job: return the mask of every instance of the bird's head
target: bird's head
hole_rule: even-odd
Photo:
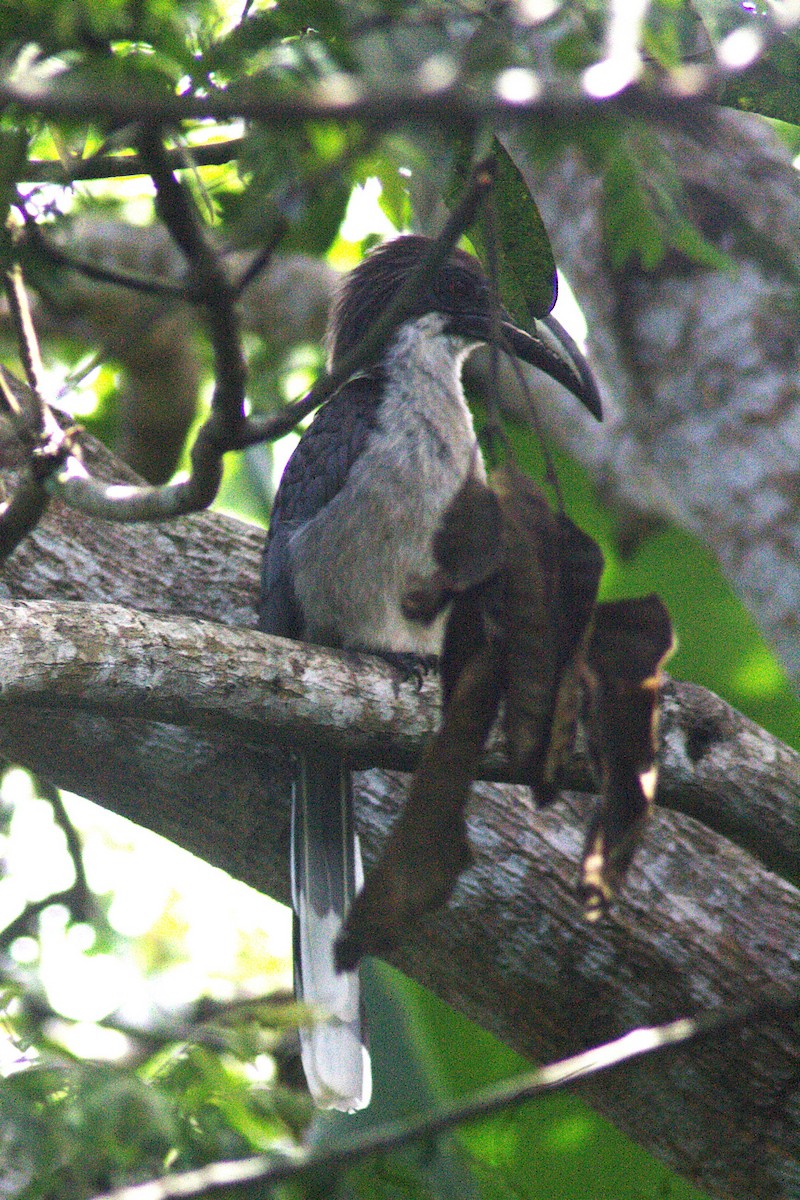
[[[586,361],[567,333],[551,316],[535,321],[531,333],[516,326],[505,309],[494,310],[491,286],[478,259],[457,248],[421,291],[402,323],[435,313],[442,317],[441,334],[464,346],[490,342],[498,336],[501,348],[547,373],[572,392],[598,420],[602,413],[597,387]],[[334,369],[356,347],[374,321],[380,317],[430,247],[430,239],[417,235],[402,235],[375,248],[344,280],[330,315],[328,338],[331,365]]]

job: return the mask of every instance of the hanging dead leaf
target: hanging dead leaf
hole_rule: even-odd
[[[553,796],[553,779],[563,752],[561,729],[571,729],[577,705],[574,672],[564,688],[565,673],[587,635],[603,565],[602,553],[596,543],[566,517],[553,515],[541,491],[512,464],[493,473],[490,483],[500,502],[506,551],[504,575],[506,589],[505,634],[507,684],[504,723],[514,777],[529,783],[541,804]]]
[[[429,623],[451,602],[452,606],[447,624],[440,661],[444,706],[448,706],[461,674],[472,658],[490,641],[500,637],[505,619],[504,585],[500,575],[506,558],[502,513],[496,495],[478,477],[470,476],[451,502],[433,539],[432,548],[436,569],[429,578],[411,577],[401,603],[403,614],[410,619]]]
[[[581,667],[586,695],[586,722],[589,744],[601,792],[600,804],[588,833],[582,866],[581,893],[587,920],[596,921],[605,911],[624,879],[654,801],[657,782],[657,735],[662,666],[674,647],[674,636],[668,613],[659,597],[652,595],[643,598],[599,604],[596,608],[592,632]]]
[[[421,916],[446,902],[458,877],[471,860],[464,819],[465,804],[490,727],[496,716],[501,692],[501,654],[496,644],[487,644],[465,665],[444,715],[441,729],[426,749],[410,787],[406,804],[378,863],[355,900],[336,945],[336,964],[338,970],[353,970],[365,953],[384,953],[399,942]]]
[[[448,507],[433,538],[432,549],[437,570],[428,578],[413,576],[408,580],[407,589],[401,600],[401,609],[407,618],[429,624],[455,596],[476,588],[501,570],[504,560],[502,517],[496,496],[478,477],[469,476]]]

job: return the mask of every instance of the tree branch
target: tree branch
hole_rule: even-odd
[[[486,1088],[473,1096],[445,1104],[430,1112],[375,1125],[331,1146],[312,1146],[300,1154],[284,1158],[263,1154],[171,1174],[144,1183],[122,1186],[93,1200],[168,1200],[172,1198],[212,1194],[219,1189],[245,1187],[257,1180],[267,1187],[291,1179],[338,1171],[362,1160],[367,1155],[385,1153],[418,1141],[425,1141],[463,1124],[509,1108],[549,1092],[571,1088],[583,1080],[636,1059],[702,1038],[723,1033],[737,1025],[756,1022],[771,1006],[743,1002],[725,1013],[706,1014],[695,1020],[679,1019],[660,1026],[632,1031],[613,1042],[529,1072],[511,1081]]]
[[[132,78],[128,87],[98,93],[68,78],[44,81],[29,72],[26,79],[0,80],[0,104],[54,119],[84,120],[97,118],[119,126],[132,124],[167,125],[183,121],[240,118],[283,127],[301,125],[313,120],[359,121],[373,128],[396,128],[401,120],[457,130],[487,122],[502,126],[539,122],[546,127],[596,117],[599,102],[606,115],[687,121],[716,99],[722,86],[742,71],[719,63],[696,66],[643,84],[632,83],[612,95],[600,97],[583,88],[580,80],[544,80],[533,70],[518,74],[513,98],[504,95],[502,77],[484,90],[457,81],[440,88],[412,82],[406,86],[394,83],[370,90],[357,75],[335,74],[313,87],[291,95],[276,95],[274,87],[254,79],[205,94],[169,95],[142,88]]]
[[[116,606],[42,601],[0,605],[5,641],[0,647],[0,722],[7,724],[15,709],[101,714],[107,722],[123,716],[168,723],[204,733],[222,732],[239,743],[257,746],[267,742],[297,747],[316,741],[346,753],[353,765],[411,770],[440,719],[439,680],[431,674],[422,686],[399,680],[394,669],[379,658],[328,649],[190,619],[154,617]],[[669,680],[664,690],[663,747],[659,797],[678,811],[701,817],[710,828],[734,838],[772,868],[800,876],[800,755],[701,687]],[[510,770],[501,736],[495,730],[479,777],[507,781]],[[593,781],[585,755],[576,751],[565,765],[560,787],[591,790]]]

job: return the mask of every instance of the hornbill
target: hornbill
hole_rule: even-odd
[[[461,384],[461,366],[472,349],[498,335],[501,349],[543,370],[570,390],[598,420],[602,414],[596,386],[579,351],[552,317],[537,321],[531,334],[515,326],[505,311],[493,311],[492,288],[477,259],[456,249],[380,348],[320,409],[287,464],[275,499],[263,562],[259,626],[265,632],[329,646],[381,654],[401,665],[438,655],[446,614],[427,627],[404,618],[399,604],[410,576],[428,576],[434,568],[430,541],[447,506],[470,472],[484,479],[484,464]],[[331,750],[307,748],[297,755],[294,770],[291,855],[296,995],[325,1014],[324,1020],[301,1032],[301,1055],[311,1094],[319,1105],[352,1112],[370,1102],[371,1076],[356,973],[335,973],[332,949],[347,909],[363,878],[354,824],[350,772],[344,758]],[[345,278],[331,312],[328,335],[330,368],[335,370],[393,298],[430,246],[428,238],[400,236],[375,249]]]

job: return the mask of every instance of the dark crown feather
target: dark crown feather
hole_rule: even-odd
[[[356,347],[371,325],[383,312],[430,246],[430,239],[419,235],[404,235],[382,244],[369,253],[359,265],[345,277],[331,311],[327,336],[331,365],[335,366]],[[484,315],[490,311],[491,297],[488,281],[478,259],[457,248],[432,280],[427,283],[405,320],[433,312],[455,315]]]

